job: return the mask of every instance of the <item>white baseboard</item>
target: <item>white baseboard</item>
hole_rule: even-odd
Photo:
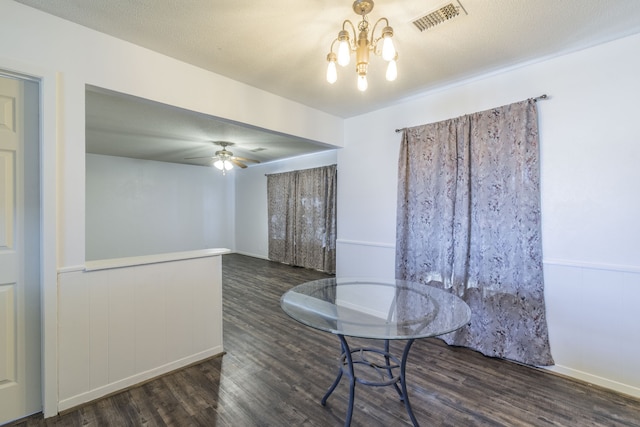
[[[602,387],[637,398],[640,398],[640,388],[621,383],[608,379],[600,377],[581,371],[559,365],[555,365],[542,368],[561,375],[583,381],[593,385]]]
[[[59,401],[58,406],[58,412],[63,411],[123,390],[162,375],[189,365],[223,353],[223,346],[218,346],[146,371],[134,375],[83,393]]]

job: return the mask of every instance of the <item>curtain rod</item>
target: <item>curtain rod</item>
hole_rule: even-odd
[[[534,102],[536,102],[540,100],[543,100],[548,99],[548,95],[546,94],[542,94],[542,95],[532,98]],[[402,128],[398,129],[395,129],[395,132],[398,133],[403,131],[407,128]]]

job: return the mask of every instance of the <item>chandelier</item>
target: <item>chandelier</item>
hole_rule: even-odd
[[[397,68],[396,63],[398,56],[392,41],[393,31],[386,17],[378,19],[374,25],[369,38],[369,23],[366,15],[374,8],[374,0],[355,0],[352,7],[355,13],[362,16],[362,21],[357,25],[358,31],[350,20],[345,20],[337,37],[331,44],[330,52],[327,56],[328,65],[326,78],[328,82],[332,84],[337,80],[337,70],[336,63],[344,67],[350,63],[351,53],[355,51],[357,79],[357,86],[360,91],[364,91],[368,88],[367,71],[369,63],[369,57],[371,52],[388,62],[386,74],[386,79],[391,82],[397,78]],[[379,37],[375,37],[377,27],[382,21],[386,25],[381,29]],[[333,50],[336,42],[338,42],[338,51],[336,55]],[[348,31],[350,26],[352,33]]]

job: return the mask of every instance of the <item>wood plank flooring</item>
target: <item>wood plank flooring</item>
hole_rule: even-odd
[[[287,317],[279,308],[279,297],[287,290],[298,283],[328,276],[322,273],[235,254],[223,256],[224,342],[226,354],[164,376],[150,382],[50,419],[34,416],[12,424],[20,427],[43,426],[226,426],[241,427],[264,426],[342,426],[346,412],[348,387],[344,378],[324,408],[319,401],[336,375],[339,343],[336,337],[306,327]],[[408,364],[409,394],[416,417],[422,426],[640,426],[640,400],[547,372],[496,359],[488,358],[468,349],[448,347],[437,339],[417,340],[411,351]],[[405,409],[392,388],[374,388],[357,385],[352,426],[401,426],[410,425]],[[402,343],[398,343],[391,348],[400,351]]]

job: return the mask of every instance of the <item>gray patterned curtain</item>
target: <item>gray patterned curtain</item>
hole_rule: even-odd
[[[268,255],[271,260],[318,270],[335,274],[336,205],[337,171],[336,165],[276,174],[267,175],[268,209],[269,223],[268,227],[269,239]]]
[[[545,311],[541,238],[539,175],[539,154],[536,104],[533,99],[445,121],[404,130],[399,162],[396,262],[396,278],[424,283],[434,280],[465,300],[471,307],[472,319],[469,325],[442,338],[449,344],[469,347],[489,356],[505,358],[531,365],[541,366],[554,364],[549,346]]]

